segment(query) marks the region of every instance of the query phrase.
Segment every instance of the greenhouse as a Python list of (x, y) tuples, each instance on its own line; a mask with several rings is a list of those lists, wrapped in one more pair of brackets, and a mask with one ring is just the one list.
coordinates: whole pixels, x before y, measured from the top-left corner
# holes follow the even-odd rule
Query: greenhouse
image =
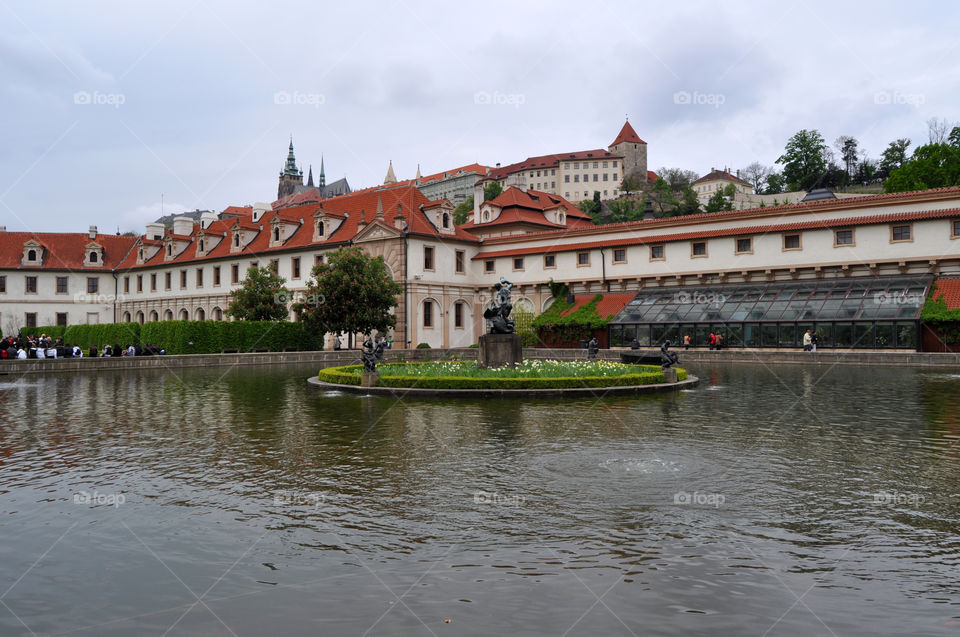
[(734, 347), (793, 348), (801, 346), (806, 329), (815, 330), (819, 338), (819, 348), (919, 349), (918, 336), (921, 310), (932, 285), (933, 276), (901, 276), (852, 278), (803, 281), (786, 281), (648, 289), (641, 290), (609, 323), (610, 346), (630, 346), (635, 339), (641, 347), (655, 347), (668, 340), (677, 345), (689, 334), (693, 346), (708, 346), (710, 333), (722, 335), (725, 346)]

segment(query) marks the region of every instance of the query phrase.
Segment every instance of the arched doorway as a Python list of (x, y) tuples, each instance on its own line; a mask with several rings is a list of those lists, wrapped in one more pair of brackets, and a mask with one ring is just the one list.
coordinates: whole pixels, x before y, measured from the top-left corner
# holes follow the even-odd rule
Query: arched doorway
[(189, 320), (189, 313), (187, 309), (181, 309), (179, 313), (178, 318), (180, 320), (185, 320), (183, 321)]
[(197, 308), (194, 313), (194, 319), (198, 321), (202, 321), (205, 320), (205, 311), (201, 308)]
[(167, 321), (171, 321), (175, 318), (174, 317), (172, 310), (168, 309), (164, 312), (164, 320)]
[(142, 325), (145, 321), (144, 311), (138, 311), (136, 314), (136, 322)]
[(157, 311), (156, 310), (152, 310), (149, 315), (149, 321), (152, 322), (156, 322), (159, 320), (159, 316)]

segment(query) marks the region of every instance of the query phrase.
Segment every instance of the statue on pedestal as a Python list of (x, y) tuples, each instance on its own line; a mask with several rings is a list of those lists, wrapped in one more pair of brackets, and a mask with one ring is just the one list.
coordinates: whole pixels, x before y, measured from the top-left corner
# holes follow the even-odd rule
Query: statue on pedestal
[(664, 342), (660, 349), (661, 357), (662, 369), (666, 369), (671, 368), (674, 364), (678, 363), (678, 356), (675, 352), (669, 351), (670, 342), (669, 340)]
[(363, 349), (361, 357), (366, 372), (376, 372), (376, 365), (383, 362), (383, 353), (385, 341), (379, 339), (375, 346), (372, 336), (366, 339), (363, 344)]
[(596, 360), (599, 349), (599, 345), (597, 339), (593, 336), (587, 344), (588, 354), (588, 360)]
[(494, 301), (494, 306), (485, 310), (484, 314), (484, 318), (490, 321), (491, 327), (490, 334), (511, 334), (515, 332), (514, 319), (509, 316), (512, 309), (511, 291), (512, 283), (501, 276), (500, 282), (494, 284), (495, 296)]

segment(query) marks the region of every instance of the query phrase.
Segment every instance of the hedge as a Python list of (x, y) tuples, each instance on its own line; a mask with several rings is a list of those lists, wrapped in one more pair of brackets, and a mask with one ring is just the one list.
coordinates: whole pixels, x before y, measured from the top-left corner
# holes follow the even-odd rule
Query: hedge
[(23, 336), (43, 333), (53, 338), (63, 336), (65, 344), (78, 345), (84, 349), (96, 346), (99, 350), (105, 345), (154, 344), (164, 348), (167, 354), (197, 354), (218, 353), (224, 350), (235, 350), (239, 352), (248, 352), (256, 350), (281, 351), (288, 349), (304, 351), (321, 349), (322, 340), (308, 332), (298, 323), (265, 321), (261, 322), (245, 321), (224, 322), (206, 321), (163, 321), (143, 324), (135, 323), (103, 324), (24, 328), (21, 332)]
[(43, 334), (54, 339), (64, 336), (64, 333), (67, 328), (66, 326), (58, 326), (55, 325), (51, 326), (24, 327), (19, 330), (19, 333), (21, 337), (33, 336), (37, 337)]
[[(383, 387), (441, 389), (541, 389), (564, 388), (602, 388), (616, 386), (630, 386), (662, 383), (664, 379), (663, 372), (646, 372), (613, 377), (595, 377), (508, 378), (432, 377), (415, 377), (381, 376), (377, 385)], [(317, 377), (320, 381), (337, 384), (360, 385), (361, 364), (321, 369)], [(678, 380), (687, 380), (687, 371), (677, 367)]]

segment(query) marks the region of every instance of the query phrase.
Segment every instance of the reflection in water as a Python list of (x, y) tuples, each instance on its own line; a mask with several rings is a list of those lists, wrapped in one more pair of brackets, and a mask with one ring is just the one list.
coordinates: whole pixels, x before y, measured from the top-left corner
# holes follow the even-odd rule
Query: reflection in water
[[(176, 634), (335, 634), (362, 634), (382, 615), (370, 634), (438, 634), (450, 617), (459, 634), (565, 634), (678, 634), (763, 634), (776, 623), (774, 635), (847, 634), (934, 634), (956, 630), (960, 544), (957, 500), (960, 375), (909, 369), (737, 366), (714, 365), (696, 372), (704, 381), (695, 391), (659, 396), (511, 401), (415, 400), (321, 392), (305, 385), (311, 369), (253, 369), (120, 373), (0, 381), (0, 591), (10, 611), (0, 607), (0, 635), (56, 634), (86, 627), (87, 635)], [(207, 590), (206, 605), (191, 607)]]

